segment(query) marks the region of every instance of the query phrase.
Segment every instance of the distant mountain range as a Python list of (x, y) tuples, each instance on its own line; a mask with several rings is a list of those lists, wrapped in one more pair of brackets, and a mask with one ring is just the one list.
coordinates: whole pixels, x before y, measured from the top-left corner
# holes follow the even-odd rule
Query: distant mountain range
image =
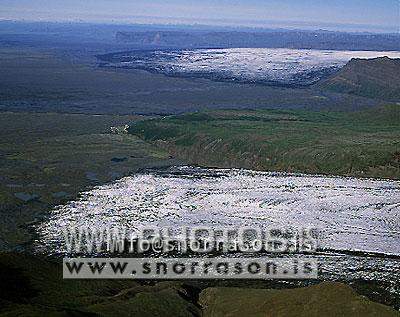
[(389, 101), (400, 102), (400, 59), (393, 59), (385, 57), (370, 59), (353, 59), (343, 68), (338, 72), (327, 79), (318, 83), (317, 87), (337, 92), (353, 94), (366, 97), (370, 97)]
[(255, 32), (225, 31), (215, 32), (193, 31), (189, 32), (181, 31), (156, 31), (134, 32), (117, 32), (116, 38), (119, 42), (128, 43), (135, 46), (145, 47), (176, 48), (280, 48), (307, 49), (350, 50), (377, 50), (381, 51), (392, 50), (400, 50), (400, 35), (394, 34), (342, 33), (344, 32), (316, 31), (292, 31), (284, 30), (278, 31)]

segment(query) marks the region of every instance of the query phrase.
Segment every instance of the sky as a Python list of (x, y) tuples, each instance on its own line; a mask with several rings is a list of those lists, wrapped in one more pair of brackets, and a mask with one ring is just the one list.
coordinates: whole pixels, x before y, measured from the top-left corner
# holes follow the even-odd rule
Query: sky
[(340, 29), (383, 32), (399, 32), (400, 24), (400, 0), (235, 0), (90, 0), (0, 0), (0, 19), (5, 20), (73, 21), (92, 22), (123, 23), (189, 24), (227, 25), (236, 26), (265, 27), (278, 27)]

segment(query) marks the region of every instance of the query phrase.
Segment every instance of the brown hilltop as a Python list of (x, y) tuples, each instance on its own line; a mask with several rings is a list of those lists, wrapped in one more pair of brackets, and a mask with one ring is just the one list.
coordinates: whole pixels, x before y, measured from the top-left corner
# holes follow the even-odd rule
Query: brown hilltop
[(343, 68), (337, 73), (327, 79), (322, 81), (317, 84), (318, 87), (338, 92), (352, 94), (395, 102), (400, 102), (400, 59), (392, 59), (388, 57), (380, 57), (372, 59), (353, 59)]

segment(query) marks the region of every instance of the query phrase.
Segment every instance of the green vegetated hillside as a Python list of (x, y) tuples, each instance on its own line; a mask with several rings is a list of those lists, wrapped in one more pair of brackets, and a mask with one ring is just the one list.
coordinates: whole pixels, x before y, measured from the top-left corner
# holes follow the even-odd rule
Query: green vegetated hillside
[(400, 59), (391, 59), (386, 57), (371, 59), (353, 59), (342, 69), (338, 73), (323, 81), (316, 85), (319, 87), (337, 92), (353, 94), (361, 96), (397, 102), (400, 102)]
[(199, 165), (217, 167), (234, 167), (260, 170), (315, 173), (391, 178), (400, 179), (400, 106), (391, 105), (362, 112), (351, 113), (266, 110), (239, 110), (206, 112), (180, 115), (136, 123), (130, 127), (130, 132), (161, 147), (177, 157)]

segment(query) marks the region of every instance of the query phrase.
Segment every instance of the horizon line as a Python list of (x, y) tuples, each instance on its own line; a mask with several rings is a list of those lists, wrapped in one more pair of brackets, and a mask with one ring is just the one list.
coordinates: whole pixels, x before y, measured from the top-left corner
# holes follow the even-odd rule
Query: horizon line
[[(315, 21), (274, 20), (248, 20), (226, 19), (216, 20), (218, 19), (197, 19), (200, 21), (189, 23), (185, 23), (193, 19), (184, 18), (149, 16), (131, 16), (123, 18), (113, 19), (103, 19), (99, 18), (89, 19), (69, 18), (61, 19), (37, 18), (38, 19), (0, 17), (0, 22), (45, 23), (64, 23), (87, 24), (118, 25), (124, 26), (129, 25), (152, 25), (186, 27), (217, 27), (255, 29), (278, 29), (291, 30), (314, 31), (340, 32), (349, 33), (363, 33), (386, 34), (396, 34), (400, 35), (400, 24), (398, 27), (390, 25), (375, 25), (352, 23), (321, 22)], [(127, 19), (135, 19), (143, 21), (130, 21)], [(142, 20), (147, 19), (151, 21)]]

